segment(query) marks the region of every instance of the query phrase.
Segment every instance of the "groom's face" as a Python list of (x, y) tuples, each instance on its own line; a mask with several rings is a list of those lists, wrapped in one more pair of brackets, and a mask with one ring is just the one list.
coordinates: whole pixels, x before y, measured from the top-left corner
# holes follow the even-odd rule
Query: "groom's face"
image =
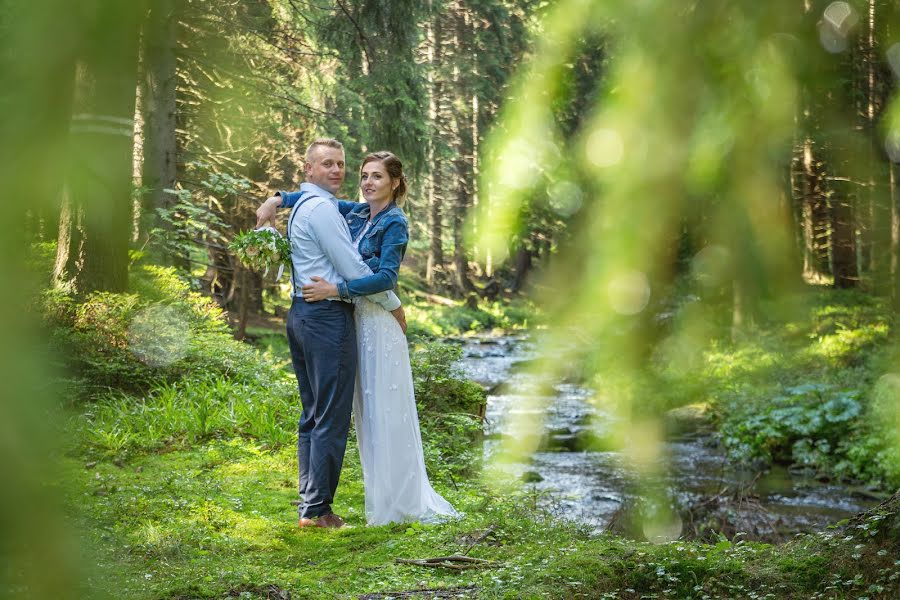
[(343, 182), (345, 175), (345, 158), (343, 150), (326, 146), (317, 146), (312, 149), (308, 161), (305, 165), (306, 180), (333, 194), (337, 193)]

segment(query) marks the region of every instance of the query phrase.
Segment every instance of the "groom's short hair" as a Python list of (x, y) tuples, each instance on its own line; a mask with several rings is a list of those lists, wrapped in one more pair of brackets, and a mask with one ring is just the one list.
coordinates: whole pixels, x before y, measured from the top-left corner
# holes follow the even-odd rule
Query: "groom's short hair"
[(315, 148), (319, 146), (331, 147), (343, 151), (344, 149), (343, 145), (335, 139), (331, 138), (317, 138), (307, 147), (305, 155), (305, 160), (307, 163), (311, 162), (311, 155)]

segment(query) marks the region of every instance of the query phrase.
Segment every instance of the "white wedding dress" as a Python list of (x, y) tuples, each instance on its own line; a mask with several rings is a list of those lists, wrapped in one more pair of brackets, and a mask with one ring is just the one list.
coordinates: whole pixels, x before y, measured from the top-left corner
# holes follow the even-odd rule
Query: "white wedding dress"
[(410, 521), (433, 522), (457, 515), (455, 509), (431, 487), (426, 471), (415, 400), (407, 341), (396, 319), (380, 306), (364, 298), (356, 301), (355, 317), (359, 355), (359, 366), (353, 407), (364, 481), (366, 514), (370, 525)]

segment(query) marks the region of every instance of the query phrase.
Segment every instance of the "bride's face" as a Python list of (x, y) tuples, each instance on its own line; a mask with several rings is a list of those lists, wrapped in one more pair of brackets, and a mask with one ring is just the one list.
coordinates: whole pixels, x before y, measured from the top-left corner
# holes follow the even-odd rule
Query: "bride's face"
[(372, 161), (365, 164), (361, 169), (360, 188), (363, 196), (367, 202), (379, 204), (389, 202), (391, 199), (393, 191), (399, 184), (399, 180), (393, 180), (389, 175), (384, 165), (381, 161)]

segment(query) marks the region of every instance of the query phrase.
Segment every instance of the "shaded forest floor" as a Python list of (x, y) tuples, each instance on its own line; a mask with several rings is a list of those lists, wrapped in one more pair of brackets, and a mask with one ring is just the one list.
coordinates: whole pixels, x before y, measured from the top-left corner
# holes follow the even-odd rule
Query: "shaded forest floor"
[[(59, 475), (49, 487), (62, 500), (81, 537), (87, 575), (80, 596), (159, 599), (192, 598), (604, 598), (893, 598), (900, 592), (900, 522), (896, 496), (876, 510), (818, 534), (801, 536), (781, 547), (724, 538), (713, 544), (680, 541), (657, 545), (599, 534), (564, 520), (551, 500), (528, 491), (500, 491), (479, 475), (478, 419), (470, 415), (484, 393), (446, 369), (453, 350), (440, 343), (414, 353), (417, 390), (428, 468), (436, 489), (465, 514), (461, 519), (437, 525), (403, 524), (366, 528), (358, 453), (352, 439), (334, 509), (356, 527), (342, 532), (296, 529), (296, 462), (294, 445), (297, 402), (293, 379), (278, 363), (276, 348), (265, 354), (232, 339), (218, 309), (187, 289), (170, 270), (140, 265), (133, 272), (132, 294), (105, 294), (77, 304), (63, 295), (48, 293), (44, 303), (48, 329), (57, 355), (65, 358), (67, 405), (61, 410)], [(459, 553), (489, 561), (476, 569), (460, 571), (398, 563), (396, 559), (423, 559)], [(882, 338), (874, 347), (885, 348), (889, 338)]]

